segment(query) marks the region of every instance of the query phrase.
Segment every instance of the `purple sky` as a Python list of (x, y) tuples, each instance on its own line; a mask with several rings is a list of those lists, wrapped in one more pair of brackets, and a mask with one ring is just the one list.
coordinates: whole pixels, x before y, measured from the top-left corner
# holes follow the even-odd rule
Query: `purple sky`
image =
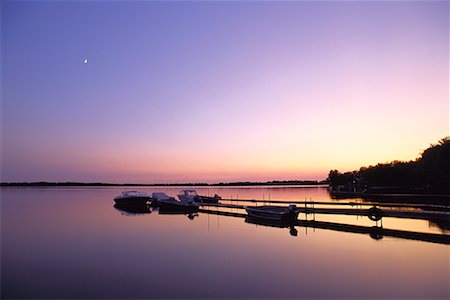
[(296, 179), (324, 179), (330, 169), (351, 170), (379, 162), (413, 159), (430, 144), (449, 134), (449, 3), (445, 1), (319, 2), (213, 2), (89, 1), (71, 2), (49, 1), (1, 1), (2, 47), (2, 98), (1, 181), (41, 181), (167, 182)]

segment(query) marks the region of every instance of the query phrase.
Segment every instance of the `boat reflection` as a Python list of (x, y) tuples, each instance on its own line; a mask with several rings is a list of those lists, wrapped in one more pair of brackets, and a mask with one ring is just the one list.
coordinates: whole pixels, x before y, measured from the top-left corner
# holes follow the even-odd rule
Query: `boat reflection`
[(186, 215), (188, 219), (193, 220), (200, 215), (195, 211), (188, 211), (186, 210), (168, 207), (164, 207), (162, 206), (158, 208), (159, 214), (172, 215)]
[(125, 204), (116, 204), (113, 206), (121, 215), (128, 216), (138, 216), (148, 214), (152, 213), (151, 212), (150, 207), (146, 204), (139, 205), (137, 204), (133, 205)]
[(293, 221), (289, 222), (284, 221), (280, 220), (272, 220), (268, 219), (256, 218), (251, 216), (247, 216), (245, 219), (246, 224), (247, 223), (264, 226), (270, 227), (285, 228), (289, 228), (289, 232), (291, 236), (296, 236), (298, 235), (298, 231), (295, 227)]
[(430, 226), (432, 226), (440, 228), (443, 233), (447, 233), (450, 232), (450, 220), (446, 219), (448, 220), (434, 220), (429, 222)]

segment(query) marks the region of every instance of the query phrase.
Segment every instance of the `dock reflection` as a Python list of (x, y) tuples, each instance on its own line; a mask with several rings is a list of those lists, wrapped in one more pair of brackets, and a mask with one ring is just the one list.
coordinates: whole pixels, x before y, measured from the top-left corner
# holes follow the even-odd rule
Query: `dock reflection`
[[(364, 226), (312, 220), (296, 220), (290, 223), (280, 223), (279, 221), (267, 220), (251, 217), (244, 213), (223, 211), (219, 210), (199, 209), (198, 212), (189, 212), (159, 207), (161, 208), (153, 208), (153, 211), (157, 211), (161, 215), (185, 215), (189, 220), (193, 220), (201, 214), (208, 214), (231, 217), (244, 219), (246, 223), (283, 229), (289, 229), (290, 236), (297, 236), (298, 232), (297, 227), (313, 228), (366, 235), (375, 240), (380, 240), (386, 237), (391, 237), (403, 239), (443, 244), (450, 245), (450, 235), (445, 234), (427, 233), (409, 231), (383, 228), (382, 226)], [(152, 213), (149, 205), (142, 206), (125, 206), (117, 204), (113, 207), (123, 215), (128, 216), (138, 216)], [(444, 224), (448, 227), (448, 221)]]
[(297, 223), (298, 226), (314, 228), (325, 229), (336, 231), (347, 232), (352, 233), (367, 234), (372, 238), (378, 240), (384, 237), (392, 237), (411, 240), (416, 240), (420, 241), (444, 244), (450, 244), (450, 235), (427, 233), (388, 229), (382, 227), (374, 226), (371, 227), (367, 226), (363, 226), (347, 224), (342, 224), (329, 222), (319, 221), (312, 221), (298, 220)]
[[(259, 225), (282, 228), (289, 228), (293, 227), (295, 229), (296, 226), (308, 228), (314, 228), (330, 230), (351, 233), (367, 235), (373, 239), (378, 240), (382, 239), (384, 237), (393, 237), (402, 239), (413, 240), (443, 244), (450, 244), (450, 235), (429, 233), (416, 232), (390, 229), (383, 228), (382, 226), (364, 226), (320, 221), (310, 220), (297, 220), (292, 224), (275, 224), (271, 221), (259, 220)], [(251, 223), (255, 224), (246, 214), (201, 209), (200, 212), (203, 213), (220, 215), (245, 219), (247, 223)]]

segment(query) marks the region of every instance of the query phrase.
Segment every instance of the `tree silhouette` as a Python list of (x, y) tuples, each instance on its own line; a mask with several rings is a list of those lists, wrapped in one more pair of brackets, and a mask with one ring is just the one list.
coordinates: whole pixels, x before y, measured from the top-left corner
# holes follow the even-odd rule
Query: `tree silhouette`
[(332, 170), (329, 172), (328, 179), (330, 186), (335, 187), (339, 185), (349, 186), (363, 182), (370, 187), (395, 187), (403, 191), (416, 191), (432, 193), (443, 193), (450, 194), (450, 137), (445, 137), (422, 152), (419, 158), (413, 161), (406, 162), (400, 161), (394, 161), (386, 163), (380, 163), (375, 166), (362, 167), (357, 171), (341, 173), (337, 170)]

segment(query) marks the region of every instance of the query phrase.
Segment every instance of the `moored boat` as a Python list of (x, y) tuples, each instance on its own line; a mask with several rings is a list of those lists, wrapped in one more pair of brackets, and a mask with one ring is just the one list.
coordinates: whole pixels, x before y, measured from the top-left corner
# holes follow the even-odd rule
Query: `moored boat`
[(164, 200), (175, 200), (175, 198), (168, 195), (162, 192), (156, 192), (152, 193), (152, 199), (151, 197), (152, 204), (153, 206), (157, 206), (159, 205), (159, 201)]
[(216, 194), (215, 195), (211, 197), (209, 196), (204, 196), (198, 195), (195, 201), (201, 203), (218, 203), (221, 198), (221, 197)]
[(114, 199), (115, 203), (122, 205), (145, 205), (150, 200), (150, 196), (147, 193), (139, 191), (125, 191), (120, 195), (115, 197)]
[(212, 197), (208, 196), (202, 196), (197, 194), (196, 190), (190, 189), (184, 189), (186, 190), (181, 190), (178, 195), (177, 195), (181, 202), (182, 201), (192, 201), (202, 203), (218, 203), (221, 198), (221, 197), (216, 194)]
[(171, 197), (167, 199), (162, 199), (158, 200), (159, 207), (165, 209), (177, 210), (182, 211), (196, 211), (199, 209), (199, 205), (197, 202), (190, 200), (178, 200), (172, 197)]
[(250, 217), (269, 220), (284, 221), (284, 222), (293, 221), (297, 219), (299, 213), (296, 209), (296, 205), (291, 203), (288, 207), (276, 206), (249, 206), (245, 207), (247, 213)]

